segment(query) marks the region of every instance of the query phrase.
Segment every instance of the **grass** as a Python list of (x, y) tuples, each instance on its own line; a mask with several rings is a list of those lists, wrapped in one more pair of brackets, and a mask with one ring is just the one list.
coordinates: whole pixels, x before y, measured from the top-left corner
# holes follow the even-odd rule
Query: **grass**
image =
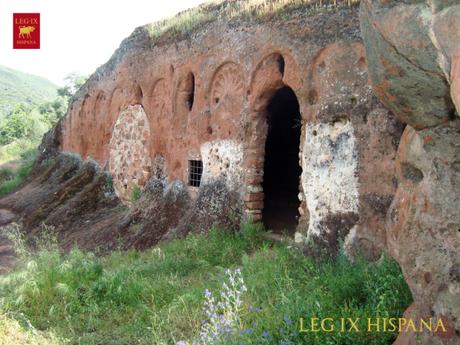
[(22, 138), (15, 141), (7, 145), (0, 146), (0, 165), (8, 162), (16, 160), (20, 160), (22, 155), (26, 152), (30, 152), (37, 148), (40, 142), (38, 141), (33, 141), (26, 138)]
[(7, 194), (11, 193), (15, 189), (22, 183), (29, 174), (32, 169), (37, 153), (37, 149), (28, 149), (20, 154), (21, 163), (18, 169), (14, 170), (9, 168), (4, 168), (0, 169), (0, 197)]
[(342, 255), (337, 260), (316, 262), (284, 244), (270, 242), (264, 238), (262, 227), (256, 225), (244, 225), (238, 234), (214, 229), (207, 235), (190, 235), (185, 239), (168, 242), (146, 251), (116, 251), (107, 256), (99, 256), (76, 249), (66, 254), (60, 252), (52, 236), (47, 235), (35, 245), (35, 252), (23, 251), (21, 263), (16, 270), (0, 279), (0, 313), (21, 323), (23, 332), (28, 332), (31, 328), (56, 335), (60, 340), (75, 344), (157, 344), (174, 344), (180, 341), (197, 339), (206, 316), (203, 306), (204, 292), (208, 288), (217, 297), (223, 291), (222, 284), (226, 279), (226, 268), (240, 268), (247, 290), (241, 295), (242, 304), (238, 311), (238, 333), (221, 343), (230, 344), (303, 344), (380, 345), (391, 344), (395, 337), (392, 333), (299, 333), (299, 320), (316, 316), (338, 318), (342, 317), (359, 318), (382, 316), (399, 317), (411, 301), (410, 294), (397, 263), (387, 259), (375, 265), (359, 260), (352, 264)]
[(140, 198), (141, 194), (141, 189), (138, 185), (134, 185), (134, 186), (131, 193), (131, 202), (134, 203)]
[(207, 23), (218, 20), (240, 19), (251, 20), (262, 20), (269, 17), (282, 15), (293, 10), (299, 9), (306, 12), (311, 15), (321, 12), (328, 11), (334, 11), (341, 8), (357, 6), (361, 0), (242, 0), (230, 1), (214, 0), (182, 12), (175, 16), (161, 21), (146, 25), (145, 27), (152, 38), (157, 39), (166, 34), (171, 34), (174, 36), (191, 32)]
[(25, 330), (21, 327), (20, 323), (14, 320), (3, 315), (0, 315), (0, 345), (57, 345), (64, 344), (65, 341), (57, 338), (52, 334), (44, 332), (40, 332), (34, 329), (33, 326), (29, 325), (29, 330)]

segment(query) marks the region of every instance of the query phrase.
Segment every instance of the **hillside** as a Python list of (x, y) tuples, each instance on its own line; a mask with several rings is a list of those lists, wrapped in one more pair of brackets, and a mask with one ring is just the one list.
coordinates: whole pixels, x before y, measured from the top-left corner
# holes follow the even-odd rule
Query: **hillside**
[(56, 94), (57, 86), (45, 78), (25, 73), (2, 66), (0, 66), (0, 118), (6, 115), (15, 105), (19, 103), (27, 105), (35, 106), (47, 101), (55, 100)]

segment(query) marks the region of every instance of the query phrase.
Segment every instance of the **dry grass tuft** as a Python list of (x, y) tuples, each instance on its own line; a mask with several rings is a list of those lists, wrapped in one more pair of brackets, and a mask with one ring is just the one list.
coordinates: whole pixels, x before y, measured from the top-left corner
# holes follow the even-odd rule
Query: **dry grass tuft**
[(354, 7), (360, 4), (360, 0), (229, 0), (225, 1), (221, 0), (211, 0), (197, 7), (184, 11), (173, 17), (161, 21), (146, 25), (146, 28), (152, 38), (156, 39), (167, 33), (174, 35), (184, 34), (190, 32), (207, 23), (217, 20), (226, 20), (238, 18), (249, 20), (259, 20), (273, 16), (280, 16), (291, 11), (296, 9), (303, 10), (310, 15), (323, 12), (335, 11), (339, 9)]
[(4, 315), (0, 314), (0, 345), (62, 345), (68, 343), (59, 339), (50, 333), (42, 332), (38, 331), (29, 324), (28, 329), (23, 328), (17, 321), (9, 318)]

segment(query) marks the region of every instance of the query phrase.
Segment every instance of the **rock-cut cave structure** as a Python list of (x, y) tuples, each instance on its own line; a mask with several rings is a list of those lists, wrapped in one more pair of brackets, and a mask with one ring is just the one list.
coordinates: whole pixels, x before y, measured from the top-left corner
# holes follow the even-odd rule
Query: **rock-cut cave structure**
[[(261, 221), (271, 230), (286, 231), (313, 254), (325, 251), (335, 253), (342, 243), (350, 256), (361, 254), (375, 261), (386, 250), (399, 262), (415, 300), (406, 313), (407, 318), (435, 317), (443, 319), (448, 331), (438, 334), (400, 334), (395, 345), (460, 345), (460, 117), (460, 6), (457, 0), (362, 0), (359, 12), (356, 7), (314, 12), (300, 6), (282, 15), (253, 20), (243, 16), (206, 22), (186, 32), (167, 31), (161, 35), (154, 35), (149, 25), (138, 28), (121, 45), (109, 61), (95, 72), (73, 98), (66, 115), (42, 143), (40, 157), (26, 184), (17, 192), (0, 200), (0, 207), (14, 211), (33, 235), (41, 222), (56, 226), (64, 247), (77, 242), (87, 248), (116, 248), (119, 238), (126, 247), (145, 248), (192, 231), (205, 231), (213, 226), (235, 228), (244, 220)], [(141, 189), (140, 198), (133, 203), (132, 195)]]
[(162, 233), (183, 232), (185, 226), (203, 228), (223, 219), (244, 219), (261, 220), (270, 228), (295, 232), (298, 240), (313, 239), (323, 246), (335, 248), (352, 229), (351, 247), (365, 248), (370, 256), (377, 257), (385, 243), (384, 218), (396, 189), (394, 178), (394, 161), (402, 126), (391, 113), (378, 102), (369, 85), (364, 47), (361, 41), (356, 10), (350, 9), (311, 17), (301, 10), (288, 25), (282, 22), (262, 23), (239, 22), (235, 28), (218, 21), (181, 39), (152, 41), (145, 29), (140, 28), (122, 45), (109, 62), (94, 74), (76, 96), (62, 125), (61, 151), (79, 153), (84, 159), (92, 158), (111, 173), (116, 194), (128, 204), (134, 188), (143, 187), (154, 178), (167, 191), (180, 192), (186, 206), (180, 217), (187, 220), (157, 225)]

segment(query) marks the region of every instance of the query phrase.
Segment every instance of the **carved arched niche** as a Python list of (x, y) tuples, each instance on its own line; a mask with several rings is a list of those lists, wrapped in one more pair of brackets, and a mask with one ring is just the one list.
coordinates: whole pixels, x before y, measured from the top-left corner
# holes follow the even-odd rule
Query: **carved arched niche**
[(135, 104), (142, 104), (143, 96), (143, 92), (141, 87), (137, 84), (135, 84), (134, 86), (133, 84), (130, 94), (130, 102), (128, 103)]
[(108, 146), (110, 137), (106, 137), (105, 134), (107, 131), (108, 123), (107, 118), (107, 103), (106, 96), (104, 91), (99, 91), (95, 100), (93, 111), (93, 120), (95, 125), (92, 128), (93, 132), (91, 135), (94, 141), (92, 156), (101, 164), (104, 165), (104, 149)]
[(306, 104), (309, 109), (306, 113), (308, 122), (318, 121), (327, 122), (334, 121), (336, 116), (331, 108), (336, 107), (335, 103), (339, 102), (342, 107), (348, 107), (352, 109), (360, 103), (359, 97), (364, 98), (363, 88), (368, 82), (367, 69), (365, 59), (365, 51), (363, 43), (338, 41), (328, 45), (319, 50), (308, 67), (308, 77), (305, 82), (306, 90)]
[(241, 113), (245, 94), (245, 80), (243, 71), (241, 67), (235, 63), (231, 62), (227, 62), (219, 67), (215, 73), (211, 84), (210, 95), (210, 101), (211, 119), (210, 123), (212, 134), (216, 135), (221, 138), (232, 137), (239, 126)]
[(242, 99), (244, 95), (244, 75), (241, 67), (231, 61), (220, 66), (216, 71), (213, 78), (211, 89), (211, 107), (213, 115), (221, 111), (232, 113), (239, 112), (242, 106)]
[(264, 109), (276, 91), (285, 86), (288, 86), (295, 90), (299, 89), (302, 85), (297, 64), (293, 58), (288, 52), (284, 53), (276, 52), (265, 56), (257, 65), (252, 74), (249, 94), (250, 112), (257, 112)]
[(110, 128), (109, 137), (110, 137), (115, 123), (122, 108), (123, 104), (123, 91), (121, 87), (116, 87), (111, 94), (109, 102), (109, 118)]
[(255, 221), (261, 220), (264, 207), (264, 193), (263, 186), (265, 155), (265, 147), (268, 130), (267, 118), (269, 113), (268, 108), (275, 95), (282, 89), (289, 89), (296, 101), (299, 101), (297, 91), (299, 87), (298, 78), (298, 71), (291, 57), (285, 55), (280, 53), (272, 53), (264, 58), (256, 67), (253, 73), (248, 93), (249, 99), (249, 116), (244, 126), (245, 134), (244, 166), (246, 191), (245, 198), (246, 215), (250, 218)]
[(179, 122), (175, 124), (179, 130), (184, 130), (187, 128), (187, 124), (188, 116), (192, 110), (195, 102), (196, 85), (195, 84), (195, 75), (189, 71), (189, 72), (182, 74), (179, 78), (176, 84), (177, 85), (174, 94), (174, 107), (173, 111), (175, 120)]
[(113, 177), (113, 183), (115, 191), (120, 198), (125, 201), (129, 201), (135, 186), (143, 186), (150, 176), (151, 166), (151, 161), (149, 153), (150, 141), (150, 128), (147, 116), (141, 105), (130, 105), (121, 112), (115, 125), (110, 142), (109, 165), (109, 170)]
[(170, 133), (171, 121), (171, 90), (168, 82), (163, 77), (155, 82), (149, 95), (147, 112), (149, 116), (150, 126), (153, 135), (152, 148), (152, 156), (157, 153), (164, 154), (166, 149), (166, 140)]
[(130, 105), (142, 104), (144, 95), (141, 86), (136, 82), (132, 82), (127, 85), (120, 85), (115, 88), (110, 96), (109, 107), (111, 121), (112, 125), (117, 120), (120, 110)]
[(107, 162), (110, 157), (110, 142), (114, 128), (116, 122), (122, 108), (123, 92), (122, 88), (117, 86), (110, 94), (107, 101), (107, 106), (106, 106), (108, 114), (107, 115), (105, 128), (104, 133), (104, 141), (108, 144), (104, 148), (104, 156)]
[(88, 121), (89, 115), (93, 109), (92, 105), (90, 103), (90, 97), (87, 93), (80, 109), (79, 116), (79, 121), (77, 125), (78, 129), (76, 132), (79, 137), (78, 141), (79, 143), (79, 150), (83, 159), (87, 158), (90, 145), (89, 140), (90, 142), (90, 136), (88, 125)]

